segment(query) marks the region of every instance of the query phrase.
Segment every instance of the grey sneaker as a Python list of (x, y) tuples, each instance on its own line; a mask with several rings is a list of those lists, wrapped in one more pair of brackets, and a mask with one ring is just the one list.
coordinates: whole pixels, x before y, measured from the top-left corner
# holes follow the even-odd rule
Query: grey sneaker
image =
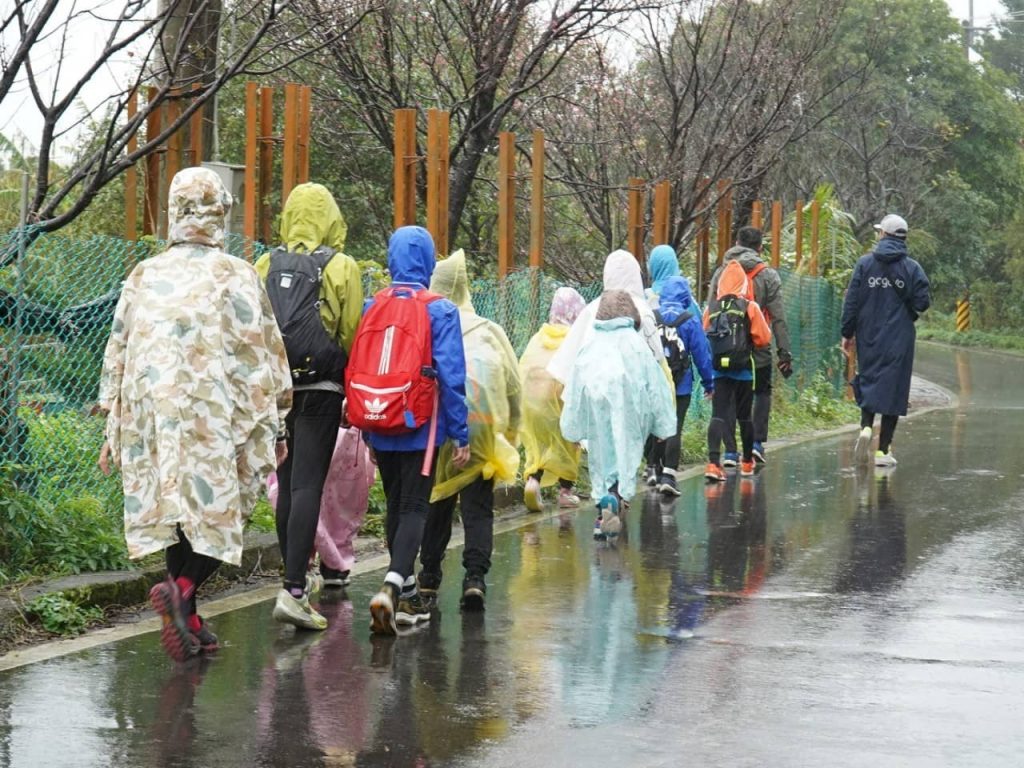
[(863, 427), (858, 434), (854, 449), (855, 459), (857, 462), (866, 463), (870, 456), (870, 451), (873, 434), (872, 427)]
[(674, 496), (676, 497), (680, 495), (677, 484), (676, 472), (665, 468), (660, 478), (658, 485), (658, 491), (667, 496)]
[(874, 462), (875, 467), (892, 467), (897, 465), (897, 461), (891, 452), (883, 453), (881, 450), (875, 451)]
[(651, 465), (647, 467), (646, 472), (645, 481), (647, 486), (652, 487), (658, 486), (658, 479), (659, 479), (657, 467)]
[(421, 622), (428, 622), (431, 616), (430, 610), (418, 591), (408, 596), (399, 596), (395, 620), (396, 624), (402, 626), (414, 626)]
[(278, 594), (273, 611), (273, 618), (279, 622), (289, 624), (301, 629), (318, 630), (325, 630), (328, 625), (327, 620), (310, 606), (308, 597), (305, 593), (301, 599), (295, 597), (287, 590), (281, 589)]

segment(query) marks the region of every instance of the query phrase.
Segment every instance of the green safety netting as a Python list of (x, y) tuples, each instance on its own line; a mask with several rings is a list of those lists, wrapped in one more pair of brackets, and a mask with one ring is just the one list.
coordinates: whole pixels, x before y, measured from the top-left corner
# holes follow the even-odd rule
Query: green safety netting
[[(102, 441), (103, 419), (95, 410), (102, 355), (122, 279), (136, 262), (160, 251), (164, 244), (152, 239), (130, 241), (104, 236), (73, 238), (59, 234), (32, 235), (19, 271), (17, 252), (18, 232), (0, 238), (0, 469), (13, 474), (22, 489), (52, 503), (90, 496), (103, 502), (117, 493), (119, 479), (102, 477), (94, 464)], [(811, 384), (817, 377), (825, 376), (839, 390), (843, 375), (843, 359), (838, 349), (841, 296), (827, 281), (782, 271), (783, 283), (797, 374), (788, 383), (790, 392)], [(553, 293), (563, 283), (535, 270), (523, 270), (500, 281), (483, 279), (473, 282), (472, 296), (477, 312), (503, 325), (518, 353), (545, 320)], [(574, 285), (588, 301), (600, 294), (600, 284)], [(247, 257), (246, 243), (233, 236), (228, 249), (240, 257)], [(699, 398), (694, 398), (694, 414), (704, 416), (708, 406)], [(257, 244), (252, 258), (265, 250)]]

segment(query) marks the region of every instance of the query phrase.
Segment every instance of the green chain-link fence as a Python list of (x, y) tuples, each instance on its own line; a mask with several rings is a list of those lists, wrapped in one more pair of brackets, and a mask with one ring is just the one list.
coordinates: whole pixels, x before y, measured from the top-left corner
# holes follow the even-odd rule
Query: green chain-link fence
[[(103, 478), (94, 465), (102, 440), (103, 418), (95, 411), (102, 355), (122, 279), (135, 262), (159, 251), (162, 245), (153, 239), (133, 242), (107, 237), (72, 239), (55, 233), (32, 238), (19, 271), (16, 232), (0, 239), (0, 441), (3, 468), (15, 477), (20, 488), (49, 504), (91, 498), (105, 505), (119, 495), (119, 478)], [(796, 373), (790, 385), (802, 388), (824, 374), (839, 391), (843, 372), (842, 359), (837, 347), (841, 297), (826, 281), (782, 272)], [(553, 293), (561, 283), (535, 271), (521, 271), (500, 282), (478, 279), (471, 288), (476, 311), (504, 326), (518, 353), (545, 320)], [(599, 283), (577, 287), (588, 301), (600, 294)], [(229, 250), (242, 257), (246, 249), (240, 239), (231, 240)], [(695, 397), (694, 415), (704, 416), (707, 405)]]

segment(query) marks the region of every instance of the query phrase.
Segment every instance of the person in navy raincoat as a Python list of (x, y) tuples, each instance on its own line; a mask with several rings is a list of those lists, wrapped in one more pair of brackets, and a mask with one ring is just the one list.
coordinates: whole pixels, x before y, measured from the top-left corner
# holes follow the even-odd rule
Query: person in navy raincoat
[(907, 413), (916, 337), (915, 321), (930, 305), (929, 281), (922, 267), (907, 254), (907, 222), (901, 217), (890, 213), (877, 226), (879, 239), (873, 251), (860, 259), (854, 269), (845, 297), (841, 327), (843, 350), (848, 352), (856, 342), (858, 373), (853, 382), (854, 394), (862, 412), (861, 429), (857, 444), (857, 455), (865, 458), (870, 449), (875, 414), (882, 414), (879, 444), (875, 456), (875, 465), (892, 467), (896, 462), (890, 449), (898, 418)]

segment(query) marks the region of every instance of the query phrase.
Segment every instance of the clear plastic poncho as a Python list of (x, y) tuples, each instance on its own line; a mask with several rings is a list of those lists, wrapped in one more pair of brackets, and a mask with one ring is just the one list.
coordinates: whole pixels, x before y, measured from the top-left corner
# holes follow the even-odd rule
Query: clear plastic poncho
[(503, 329), (491, 321), (477, 315), (470, 299), (469, 283), (464, 254), (461, 250), (436, 265), (429, 289), (446, 297), (459, 308), (466, 363), (466, 401), (468, 406), (471, 459), (460, 471), (452, 463), (453, 444), (449, 440), (439, 452), (432, 502), (451, 497), (480, 477), (507, 484), (516, 481), (520, 457), (516, 447), (520, 416), (520, 386), (517, 358)]

